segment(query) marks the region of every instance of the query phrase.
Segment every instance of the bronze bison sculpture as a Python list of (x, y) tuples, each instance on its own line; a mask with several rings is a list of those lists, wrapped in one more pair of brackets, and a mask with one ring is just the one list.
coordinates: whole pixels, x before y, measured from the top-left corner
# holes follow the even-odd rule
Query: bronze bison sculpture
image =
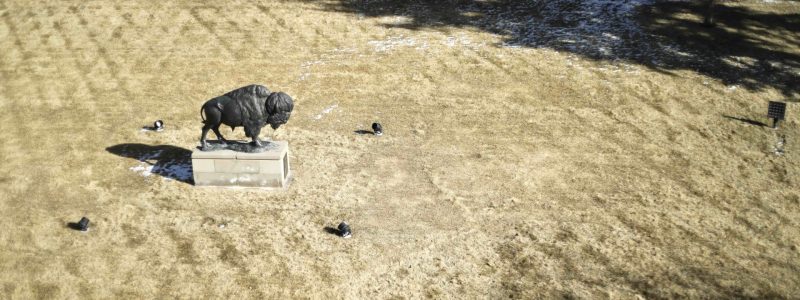
[(223, 144), (227, 141), (219, 131), (220, 124), (224, 124), (234, 129), (240, 126), (244, 127), (245, 135), (252, 139), (252, 144), (258, 148), (262, 145), (258, 137), (262, 128), (268, 123), (273, 129), (278, 129), (280, 125), (287, 123), (293, 109), (293, 99), (288, 95), (282, 92), (271, 92), (263, 85), (249, 85), (229, 92), (221, 96), (208, 100), (201, 108), (201, 117), (204, 123), (201, 136), (201, 150), (208, 149), (206, 138), (209, 129), (213, 130)]

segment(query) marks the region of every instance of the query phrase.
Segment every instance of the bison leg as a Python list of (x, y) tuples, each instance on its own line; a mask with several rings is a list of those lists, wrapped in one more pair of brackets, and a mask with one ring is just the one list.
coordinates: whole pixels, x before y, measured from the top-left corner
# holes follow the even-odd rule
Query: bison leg
[(221, 143), (226, 144), (227, 142), (227, 141), (222, 135), (219, 130), (219, 126), (214, 126), (216, 127), (211, 128), (220, 141)]
[(220, 140), (224, 140), (223, 139), (218, 130), (219, 127), (222, 122), (222, 114), (221, 105), (218, 100), (212, 99), (203, 106), (201, 110), (201, 117), (204, 112), (205, 118), (203, 121), (204, 125), (202, 130), (201, 141), (201, 149), (205, 150), (207, 147), (206, 137), (209, 130), (212, 129)]
[(207, 145), (206, 138), (208, 131), (211, 127), (211, 125), (209, 124), (205, 124), (202, 129), (202, 132), (200, 140), (201, 144), (201, 150), (205, 150), (207, 149)]
[(245, 130), (248, 136), (252, 138), (252, 143), (254, 146), (261, 147), (262, 145), (258, 137), (260, 133), (261, 128), (257, 126), (248, 126), (250, 127), (245, 127)]
[(256, 147), (261, 147), (262, 145), (261, 141), (259, 140), (258, 135), (253, 135), (252, 137), (252, 141), (253, 145), (258, 146)]

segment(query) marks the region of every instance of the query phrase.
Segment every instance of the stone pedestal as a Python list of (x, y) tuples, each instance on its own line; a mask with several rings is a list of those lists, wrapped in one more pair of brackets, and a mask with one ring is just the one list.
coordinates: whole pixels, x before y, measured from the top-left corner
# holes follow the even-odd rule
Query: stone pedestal
[(276, 188), (286, 188), (291, 178), (291, 173), (288, 154), (288, 143), (284, 141), (270, 141), (263, 152), (255, 153), (238, 152), (231, 150), (202, 151), (196, 148), (192, 154), (193, 177), (196, 186), (251, 187)]

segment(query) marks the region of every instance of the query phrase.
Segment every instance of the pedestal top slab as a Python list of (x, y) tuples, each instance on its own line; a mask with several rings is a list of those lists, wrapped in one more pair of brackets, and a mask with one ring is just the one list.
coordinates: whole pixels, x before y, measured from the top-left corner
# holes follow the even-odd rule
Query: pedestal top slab
[(204, 151), (197, 149), (193, 150), (191, 158), (194, 159), (236, 159), (236, 152), (231, 150), (226, 150)]
[(248, 153), (246, 152), (240, 152), (227, 149), (221, 149), (217, 150), (205, 151), (195, 148), (192, 153), (191, 159), (227, 159), (250, 160), (276, 160), (281, 159), (288, 150), (288, 141), (261, 141), (265, 144), (263, 152)]

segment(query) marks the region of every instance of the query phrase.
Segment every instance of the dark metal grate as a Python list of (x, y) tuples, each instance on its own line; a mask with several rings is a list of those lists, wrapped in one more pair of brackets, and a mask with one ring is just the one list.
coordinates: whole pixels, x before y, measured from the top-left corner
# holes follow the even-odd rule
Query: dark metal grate
[(778, 120), (783, 120), (785, 117), (786, 103), (782, 102), (769, 101), (768, 112), (768, 117), (771, 118)]

